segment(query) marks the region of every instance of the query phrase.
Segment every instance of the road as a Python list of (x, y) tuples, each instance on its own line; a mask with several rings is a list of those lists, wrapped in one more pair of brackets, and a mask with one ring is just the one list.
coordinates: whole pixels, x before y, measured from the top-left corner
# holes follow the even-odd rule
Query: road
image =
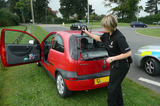
[[(143, 35), (137, 34), (135, 31), (138, 29), (143, 29), (141, 28), (135, 28), (125, 27), (121, 27), (119, 28), (121, 32), (125, 35), (128, 42), (132, 50), (132, 56), (135, 53), (138, 48), (146, 45), (155, 44), (160, 44), (160, 38), (151, 37)], [(151, 89), (156, 92), (160, 94), (160, 86), (158, 86), (144, 82), (139, 80), (139, 78), (143, 78), (158, 82), (160, 83), (160, 76), (153, 77), (148, 75), (144, 72), (142, 68), (136, 66), (135, 67), (134, 62), (131, 66), (129, 73), (128, 72), (127, 77), (131, 79), (136, 82), (140, 83), (140, 84), (145, 86), (146, 87)], [(152, 28), (154, 27), (150, 27), (148, 28)]]
[[(140, 29), (144, 29), (143, 28), (139, 28), (123, 27), (118, 27), (118, 28), (125, 36), (132, 50), (132, 56), (135, 53), (138, 48), (146, 45), (155, 44), (160, 44), (159, 41), (160, 43), (160, 38), (152, 37), (147, 36), (136, 33), (136, 30)], [(139, 78), (143, 78), (154, 81), (159, 84), (160, 84), (160, 76), (153, 77), (148, 75), (144, 72), (142, 68), (135, 66), (134, 63), (132, 63), (130, 69), (129, 73), (127, 75), (128, 78), (146, 87), (151, 89), (156, 92), (160, 94), (160, 86), (155, 85), (150, 83), (147, 83), (143, 81), (139, 80)], [(64, 27), (60, 25), (38, 25), (40, 26), (48, 32), (56, 31), (61, 30), (69, 30), (69, 28)], [(103, 29), (101, 28), (97, 29), (93, 29), (93, 31), (103, 31)], [(150, 28), (160, 28), (160, 27), (147, 27)]]

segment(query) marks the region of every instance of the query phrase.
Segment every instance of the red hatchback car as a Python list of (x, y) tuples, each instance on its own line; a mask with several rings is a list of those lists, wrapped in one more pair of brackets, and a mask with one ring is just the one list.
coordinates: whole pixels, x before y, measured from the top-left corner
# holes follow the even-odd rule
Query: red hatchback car
[[(1, 33), (0, 48), (1, 59), (4, 66), (7, 67), (25, 64), (36, 62), (44, 67), (49, 74), (56, 82), (57, 90), (60, 96), (64, 98), (71, 95), (72, 91), (77, 91), (94, 89), (104, 87), (108, 85), (110, 72), (110, 64), (106, 63), (105, 59), (107, 58), (108, 54), (102, 42), (98, 42), (84, 34), (82, 37), (81, 31), (57, 31), (49, 33), (44, 39), (41, 44), (35, 37), (28, 33), (23, 31), (11, 29), (3, 29)], [(91, 32), (97, 35), (102, 35), (102, 32)]]

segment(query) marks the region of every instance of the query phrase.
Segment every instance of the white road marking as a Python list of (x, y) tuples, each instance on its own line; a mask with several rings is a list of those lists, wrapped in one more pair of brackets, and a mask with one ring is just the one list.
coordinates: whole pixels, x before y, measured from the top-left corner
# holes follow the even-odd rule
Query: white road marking
[(150, 84), (155, 85), (160, 87), (160, 83), (155, 81), (144, 78), (141, 77), (137, 79), (139, 80)]

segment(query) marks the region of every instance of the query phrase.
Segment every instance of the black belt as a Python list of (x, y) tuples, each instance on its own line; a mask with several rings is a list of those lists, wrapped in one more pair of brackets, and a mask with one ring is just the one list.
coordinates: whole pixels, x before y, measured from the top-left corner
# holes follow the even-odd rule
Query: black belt
[(128, 59), (124, 58), (126, 59), (118, 60), (112, 62), (113, 64), (119, 62), (128, 62)]

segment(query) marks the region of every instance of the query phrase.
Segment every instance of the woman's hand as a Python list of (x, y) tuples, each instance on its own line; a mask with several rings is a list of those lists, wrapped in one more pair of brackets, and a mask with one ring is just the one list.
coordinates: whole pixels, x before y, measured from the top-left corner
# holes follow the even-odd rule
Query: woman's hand
[(114, 58), (112, 57), (110, 57), (106, 59), (107, 64), (108, 63), (112, 63), (114, 60)]
[(84, 31), (82, 32), (87, 33), (88, 32), (86, 28), (87, 27), (82, 27), (81, 31)]
[(122, 54), (112, 57), (108, 57), (106, 60), (107, 63), (112, 63), (113, 61), (120, 60), (124, 59), (130, 56), (131, 56), (132, 52), (131, 54), (131, 51), (127, 51), (129, 52)]
[(82, 27), (81, 31), (82, 31), (87, 35), (96, 40), (101, 42), (100, 36), (96, 35), (93, 34), (87, 31), (86, 27)]

